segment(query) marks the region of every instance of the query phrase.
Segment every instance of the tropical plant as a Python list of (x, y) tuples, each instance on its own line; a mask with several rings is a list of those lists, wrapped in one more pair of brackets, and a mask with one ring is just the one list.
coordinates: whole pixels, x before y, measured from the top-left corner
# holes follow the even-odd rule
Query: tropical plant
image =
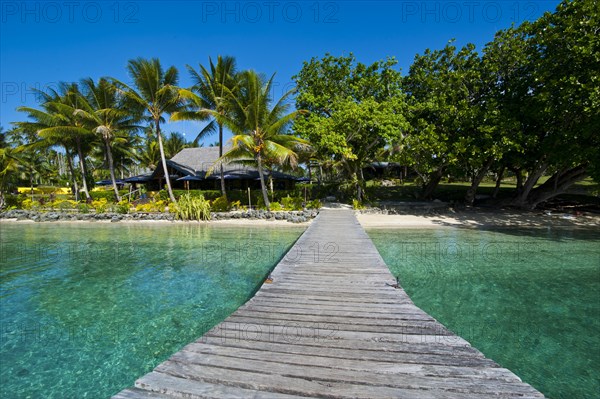
[(288, 133), (287, 129), (293, 120), (304, 111), (300, 110), (289, 113), (290, 104), (286, 102), (292, 91), (287, 92), (271, 107), (271, 99), (270, 95), (275, 74), (267, 81), (254, 71), (245, 71), (239, 75), (239, 85), (235, 92), (229, 92), (230, 113), (221, 114), (216, 111), (210, 111), (211, 115), (220, 123), (227, 127), (235, 134), (231, 140), (232, 148), (220, 157), (207, 174), (211, 174), (214, 169), (225, 163), (236, 162), (250, 162), (257, 166), (265, 208), (269, 209), (269, 202), (264, 170), (265, 164), (289, 165), (296, 168), (298, 161), (298, 151), (310, 145), (307, 141)]
[(211, 210), (215, 212), (225, 212), (230, 210), (231, 206), (228, 201), (226, 196), (222, 196), (212, 201), (211, 206)]
[[(171, 120), (194, 120), (203, 121), (211, 118), (207, 110), (213, 111), (222, 116), (226, 115), (230, 110), (229, 94), (234, 92), (237, 83), (234, 58), (227, 56), (218, 56), (216, 66), (209, 57), (209, 70), (200, 64), (198, 72), (188, 65), (187, 68), (192, 77), (194, 84), (190, 90), (181, 90), (180, 94), (187, 99), (189, 103), (188, 110), (172, 114)], [(212, 134), (218, 129), (219, 139), (218, 143), (219, 149), (219, 157), (223, 156), (223, 123), (213, 117), (211, 121), (200, 131), (195, 140), (196, 144), (202, 138)], [(221, 188), (222, 194), (226, 195), (225, 183), (223, 169), (221, 164), (220, 168)]]
[(170, 114), (182, 110), (182, 103), (177, 91), (178, 75), (177, 69), (172, 66), (164, 71), (159, 60), (155, 58), (149, 60), (140, 58), (128, 62), (128, 71), (133, 81), (133, 88), (115, 79), (112, 80), (130, 100), (142, 107), (152, 123), (157, 139), (165, 181), (171, 202), (177, 203), (172, 190), (160, 126), (165, 113)]
[[(204, 220), (210, 220), (210, 202), (202, 196), (197, 197), (191, 196), (188, 192), (180, 197), (178, 203), (174, 204), (175, 210), (175, 218), (182, 220), (195, 220), (199, 221)], [(168, 208), (171, 209), (171, 203)]]

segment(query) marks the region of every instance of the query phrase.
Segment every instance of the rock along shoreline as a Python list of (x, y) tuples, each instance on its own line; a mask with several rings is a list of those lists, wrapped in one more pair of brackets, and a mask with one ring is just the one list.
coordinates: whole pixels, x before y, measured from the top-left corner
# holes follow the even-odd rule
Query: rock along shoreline
[[(137, 212), (125, 214), (113, 213), (79, 213), (59, 211), (49, 211), (45, 212), (25, 210), (10, 210), (8, 211), (0, 212), (0, 220), (4, 219), (8, 219), (20, 221), (49, 222), (90, 221), (108, 221), (112, 222), (129, 221), (175, 221), (175, 215), (170, 213), (147, 213)], [(292, 223), (304, 223), (310, 221), (318, 215), (318, 210), (290, 211), (281, 211), (249, 210), (247, 211), (211, 212), (211, 220), (230, 220), (249, 219), (271, 221), (286, 221)]]

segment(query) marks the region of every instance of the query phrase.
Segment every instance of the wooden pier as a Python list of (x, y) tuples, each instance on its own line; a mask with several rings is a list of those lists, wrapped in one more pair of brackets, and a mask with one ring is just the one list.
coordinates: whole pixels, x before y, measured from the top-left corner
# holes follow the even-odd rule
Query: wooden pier
[(395, 281), (377, 250), (350, 210), (323, 210), (273, 271), (272, 280), (265, 283), (255, 296), (224, 321), (135, 382), (135, 386), (119, 393), (113, 398), (288, 398), (311, 397), (340, 398), (543, 398), (543, 395), (508, 370), (500, 367), (413, 304), (402, 288), (394, 288)]

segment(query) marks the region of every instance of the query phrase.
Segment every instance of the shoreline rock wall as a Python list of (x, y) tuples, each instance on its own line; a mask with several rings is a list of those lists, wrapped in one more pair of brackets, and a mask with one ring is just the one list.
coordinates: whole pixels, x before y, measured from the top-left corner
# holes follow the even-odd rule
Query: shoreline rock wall
[[(125, 214), (113, 213), (82, 213), (58, 211), (49, 211), (45, 212), (24, 210), (8, 210), (10, 211), (0, 212), (0, 219), (6, 219), (29, 220), (37, 222), (70, 221), (109, 221), (113, 222), (126, 221), (146, 220), (159, 221), (174, 221), (176, 217), (172, 213), (145, 213), (137, 212)], [(315, 210), (271, 212), (264, 210), (251, 210), (247, 211), (217, 212), (211, 212), (211, 220), (255, 219), (270, 220), (285, 220), (292, 223), (301, 223), (306, 222), (316, 217), (319, 211)]]

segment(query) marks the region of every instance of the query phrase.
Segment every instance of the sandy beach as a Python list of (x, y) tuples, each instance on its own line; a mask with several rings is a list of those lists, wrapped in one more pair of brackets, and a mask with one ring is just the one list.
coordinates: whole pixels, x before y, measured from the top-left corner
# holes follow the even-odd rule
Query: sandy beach
[(600, 215), (581, 215), (577, 216), (568, 214), (545, 214), (538, 212), (515, 212), (499, 210), (479, 210), (451, 213), (440, 215), (396, 215), (357, 213), (357, 219), (364, 228), (425, 228), (458, 227), (480, 228), (491, 227), (573, 227), (600, 228)]

